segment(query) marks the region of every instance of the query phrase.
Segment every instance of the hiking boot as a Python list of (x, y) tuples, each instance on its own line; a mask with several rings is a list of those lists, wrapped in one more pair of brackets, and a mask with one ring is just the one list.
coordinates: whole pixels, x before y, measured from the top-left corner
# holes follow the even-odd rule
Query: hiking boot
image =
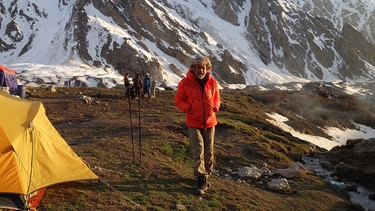
[(207, 191), (210, 185), (210, 183), (208, 183), (205, 176), (199, 176), (197, 179), (198, 184), (197, 189), (197, 193), (200, 195), (204, 195), (205, 193), (205, 191)]

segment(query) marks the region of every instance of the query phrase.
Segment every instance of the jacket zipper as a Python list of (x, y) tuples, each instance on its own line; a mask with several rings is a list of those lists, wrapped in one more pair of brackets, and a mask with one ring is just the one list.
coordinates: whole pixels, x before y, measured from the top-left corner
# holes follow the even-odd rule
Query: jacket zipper
[(205, 122), (206, 118), (205, 106), (204, 99), (204, 95), (205, 87), (207, 82), (205, 82), (203, 86), (204, 87), (200, 87), (201, 89), (202, 99), (203, 119), (203, 128), (206, 129), (206, 120)]

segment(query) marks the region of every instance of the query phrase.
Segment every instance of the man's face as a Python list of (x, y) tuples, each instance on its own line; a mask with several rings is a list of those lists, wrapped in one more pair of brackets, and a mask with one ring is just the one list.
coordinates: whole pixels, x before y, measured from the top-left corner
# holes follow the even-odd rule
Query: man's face
[(197, 64), (196, 66), (195, 64), (195, 68), (194, 70), (195, 76), (199, 79), (203, 79), (206, 75), (207, 71), (206, 66), (201, 64)]

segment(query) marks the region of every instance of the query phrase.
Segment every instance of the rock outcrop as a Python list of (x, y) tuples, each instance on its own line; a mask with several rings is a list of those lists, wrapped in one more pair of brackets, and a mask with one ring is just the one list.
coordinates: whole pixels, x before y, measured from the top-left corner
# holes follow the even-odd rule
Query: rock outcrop
[(375, 188), (375, 137), (370, 139), (362, 140), (348, 140), (347, 144), (343, 146), (336, 147), (322, 155), (326, 168), (332, 169), (334, 177), (337, 177), (339, 181), (351, 181), (359, 183), (365, 186)]

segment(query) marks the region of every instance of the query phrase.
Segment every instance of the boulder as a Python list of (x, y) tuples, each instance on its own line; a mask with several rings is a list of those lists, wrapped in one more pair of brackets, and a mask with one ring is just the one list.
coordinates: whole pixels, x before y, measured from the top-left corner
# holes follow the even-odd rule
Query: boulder
[(333, 167), (333, 175), (341, 181), (353, 181), (358, 183), (366, 187), (370, 187), (375, 188), (375, 138), (361, 140), (360, 139), (348, 141), (347, 144), (339, 147), (336, 147), (331, 150), (320, 155), (320, 159), (325, 161), (331, 163)]
[(375, 138), (371, 138), (371, 139), (364, 140), (358, 143), (354, 146), (353, 151), (355, 155), (361, 158), (375, 157)]
[(301, 177), (303, 174), (303, 172), (297, 169), (277, 169), (273, 172), (276, 174), (279, 174), (286, 178), (290, 179), (293, 178)]
[(270, 189), (275, 190), (280, 190), (285, 189), (290, 187), (287, 179), (283, 178), (279, 179), (273, 179), (269, 182), (267, 184)]
[(262, 176), (263, 171), (260, 169), (254, 166), (250, 166), (252, 167), (246, 167), (239, 169), (238, 174), (239, 177), (242, 178), (252, 178), (257, 179)]
[(285, 169), (277, 169), (273, 172), (276, 174), (279, 174), (288, 179), (300, 177), (307, 172), (306, 166), (305, 168), (300, 162), (298, 162)]

